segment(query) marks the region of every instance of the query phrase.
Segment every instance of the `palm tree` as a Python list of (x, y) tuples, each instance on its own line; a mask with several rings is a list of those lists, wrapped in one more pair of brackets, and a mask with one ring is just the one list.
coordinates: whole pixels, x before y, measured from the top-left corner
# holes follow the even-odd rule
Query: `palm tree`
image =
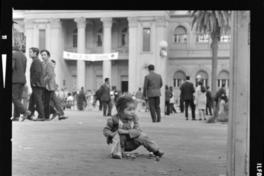
[[(220, 39), (221, 35), (229, 31), (230, 29), (230, 25), (231, 11), (189, 11), (190, 13), (193, 18), (192, 25), (192, 29), (195, 25), (195, 28), (196, 32), (205, 34), (209, 34), (211, 39), (212, 62), (212, 81), (211, 85), (212, 89), (212, 93), (213, 97), (216, 93), (217, 66), (217, 62), (218, 46)], [(214, 113), (214, 120), (217, 116), (217, 113)]]

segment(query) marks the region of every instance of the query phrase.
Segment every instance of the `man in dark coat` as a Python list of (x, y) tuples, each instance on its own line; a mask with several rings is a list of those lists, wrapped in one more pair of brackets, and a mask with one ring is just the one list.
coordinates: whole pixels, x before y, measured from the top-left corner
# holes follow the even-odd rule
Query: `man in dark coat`
[(171, 110), (170, 107), (170, 98), (172, 97), (172, 93), (170, 91), (168, 86), (166, 84), (165, 89), (165, 115), (170, 115)]
[(84, 105), (87, 104), (86, 96), (85, 95), (84, 91), (84, 87), (81, 87), (81, 89), (77, 96), (77, 104), (78, 110), (82, 110), (80, 111), (84, 110)]
[(30, 116), (30, 111), (27, 110), (22, 103), (22, 99), (23, 89), (26, 82), (26, 78), (25, 74), (26, 70), (27, 60), (25, 56), (18, 48), (14, 48), (13, 50), (12, 57), (12, 101), (14, 105), (14, 110), (13, 119), (11, 120), (15, 121), (19, 120), (20, 113), (21, 114), (23, 114), (23, 120), (28, 117), (29, 114)]
[(183, 100), (185, 104), (185, 116), (187, 121), (188, 119), (188, 108), (190, 104), (192, 115), (192, 120), (195, 120), (195, 113), (194, 96), (193, 94), (195, 91), (193, 83), (190, 82), (190, 77), (188, 76), (186, 76), (186, 81), (182, 84), (180, 88)]
[(207, 86), (206, 97), (206, 115), (210, 114), (212, 117), (212, 111), (213, 99), (211, 93), (212, 92), (208, 89), (211, 87)]
[(143, 96), (147, 99), (148, 99), (150, 110), (152, 121), (153, 122), (160, 122), (161, 120), (160, 103), (160, 99), (161, 93), (160, 89), (162, 86), (162, 80), (161, 75), (158, 74), (154, 72), (155, 67), (153, 66), (155, 65), (150, 65), (148, 66), (149, 74), (145, 76), (144, 83)]
[(39, 115), (37, 120), (41, 121), (45, 120), (43, 96), (44, 88), (45, 88), (43, 76), (43, 66), (41, 61), (38, 57), (39, 53), (39, 49), (33, 47), (29, 49), (29, 54), (33, 61), (30, 68), (30, 81), (32, 89), (32, 93), (30, 97), (29, 109), (32, 113), (31, 116), (33, 116), (33, 112), (35, 111), (35, 106), (36, 104), (36, 109)]
[(96, 91), (94, 95), (94, 99), (93, 106), (97, 105), (96, 104), (97, 99), (99, 102), (99, 111), (103, 110), (102, 109), (102, 104), (100, 96), (101, 96), (100, 93), (100, 89), (96, 90)]
[[(100, 99), (102, 103), (103, 111), (103, 115), (106, 116), (111, 116), (112, 106), (110, 92), (110, 83), (109, 78), (105, 78), (105, 83), (100, 87), (99, 92)], [(107, 110), (108, 108), (108, 112), (106, 115)]]

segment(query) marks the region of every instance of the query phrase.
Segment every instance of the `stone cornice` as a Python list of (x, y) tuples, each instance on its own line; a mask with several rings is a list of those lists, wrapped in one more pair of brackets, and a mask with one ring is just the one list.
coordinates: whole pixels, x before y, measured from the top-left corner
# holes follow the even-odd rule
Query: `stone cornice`
[(103, 26), (106, 27), (107, 27), (111, 28), (112, 26), (112, 18), (108, 17), (110, 18), (107, 17), (105, 18), (101, 18), (102, 23), (103, 21)]
[(34, 23), (32, 19), (26, 19), (24, 20), (25, 28), (28, 29), (33, 29), (34, 27)]
[(60, 19), (56, 18), (52, 18), (51, 20), (50, 18), (50, 24), (51, 28), (60, 28), (61, 27), (61, 23)]
[(168, 25), (168, 21), (166, 17), (164, 16), (158, 16), (160, 17), (155, 17), (156, 23), (157, 26), (160, 27), (167, 27)]
[(138, 18), (136, 17), (128, 17), (127, 20), (128, 18), (128, 23), (129, 27), (137, 27), (138, 25)]
[(78, 18), (75, 18), (74, 20), (76, 23), (78, 28), (85, 28), (86, 26), (86, 18), (82, 17)]

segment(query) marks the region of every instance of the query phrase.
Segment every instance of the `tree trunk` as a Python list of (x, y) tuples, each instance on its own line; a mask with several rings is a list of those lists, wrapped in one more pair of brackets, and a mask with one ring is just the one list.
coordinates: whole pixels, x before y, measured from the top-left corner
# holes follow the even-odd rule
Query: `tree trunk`
[(212, 90), (212, 95), (215, 96), (216, 92), (216, 85), (217, 81), (216, 83), (217, 77), (217, 61), (218, 45), (218, 41), (215, 37), (215, 40), (213, 37), (211, 46), (212, 54), (212, 77), (211, 82), (212, 80), (211, 84)]
[[(216, 94), (216, 90), (217, 76), (217, 61), (218, 57), (217, 59), (218, 47), (218, 40), (216, 36), (215, 38), (215, 34), (213, 38), (212, 36), (212, 42), (211, 46), (212, 54), (212, 77), (211, 81), (212, 93), (213, 98), (214, 100), (214, 98)], [(214, 111), (212, 119), (212, 121), (215, 121), (218, 115), (218, 104), (217, 102), (213, 100), (213, 111)]]

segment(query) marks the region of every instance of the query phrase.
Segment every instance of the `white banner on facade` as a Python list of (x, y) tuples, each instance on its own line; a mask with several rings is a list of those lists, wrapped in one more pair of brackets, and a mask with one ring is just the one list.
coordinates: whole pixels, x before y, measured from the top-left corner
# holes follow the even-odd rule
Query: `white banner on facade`
[(72, 60), (76, 60), (93, 61), (100, 61), (113, 60), (118, 59), (118, 52), (112, 53), (96, 54), (88, 54), (76, 53), (64, 51), (63, 54), (64, 59)]

